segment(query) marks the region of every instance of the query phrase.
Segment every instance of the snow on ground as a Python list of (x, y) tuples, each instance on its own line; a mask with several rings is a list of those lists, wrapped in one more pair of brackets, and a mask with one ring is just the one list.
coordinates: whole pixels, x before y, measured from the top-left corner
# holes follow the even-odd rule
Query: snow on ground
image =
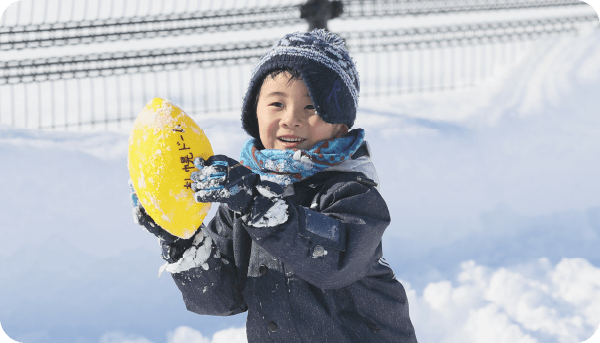
[(445, 280), (428, 284), (420, 296), (412, 289), (408, 290), (411, 314), (419, 332), (421, 341), (426, 342), (571, 342), (580, 341), (591, 336), (600, 319), (600, 269), (593, 266), (585, 259), (565, 259), (553, 266), (548, 259), (532, 260), (513, 267), (492, 268), (480, 265), (471, 260), (461, 263), (461, 270), (454, 283)]
[[(362, 102), (356, 126), (365, 128), (393, 221), (384, 238), (384, 254), (407, 289), (417, 336), (421, 342), (579, 342), (591, 337), (600, 322), (600, 179), (600, 98), (600, 33), (594, 31), (578, 37), (559, 38), (538, 43), (527, 58), (495, 80), (468, 91), (403, 95), (395, 99), (370, 99)], [(88, 342), (115, 343), (244, 342), (244, 314), (228, 318), (199, 316), (186, 311), (178, 291), (168, 276), (155, 277), (161, 263), (156, 239), (132, 223), (126, 162), (127, 133), (75, 133), (24, 131), (4, 127), (0, 129), (0, 269), (0, 323), (10, 337), (20, 342)], [(236, 158), (245, 137), (236, 116), (198, 118), (216, 151)]]
[[(206, 337), (200, 332), (192, 328), (185, 326), (181, 326), (167, 333), (167, 338), (166, 343), (238, 343), (247, 342), (245, 327), (239, 328), (230, 328), (216, 332), (211, 338)], [(127, 335), (120, 332), (110, 332), (105, 334), (100, 338), (99, 343), (153, 343), (141, 335)]]

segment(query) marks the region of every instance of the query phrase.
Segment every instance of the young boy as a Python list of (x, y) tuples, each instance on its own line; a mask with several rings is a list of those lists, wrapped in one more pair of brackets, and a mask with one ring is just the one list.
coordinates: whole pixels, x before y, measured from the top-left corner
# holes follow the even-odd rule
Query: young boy
[(287, 35), (264, 55), (255, 69), (244, 101), (242, 116), (243, 127), (253, 138), (243, 146), (239, 162), (226, 156), (216, 155), (205, 161), (196, 158), (195, 165), (200, 171), (192, 174), (196, 201), (221, 203), (216, 216), (188, 240), (178, 239), (157, 226), (139, 205), (134, 210), (135, 220), (160, 238), (167, 267), (181, 292), (188, 310), (199, 314), (232, 315), (247, 311), (247, 338), (251, 342), (417, 342), (409, 316), (407, 298), (404, 289), (382, 256), (381, 238), (390, 221), (387, 206), (377, 189), (378, 181), (362, 129), (349, 130), (354, 123), (359, 90), (358, 74), (341, 38), (322, 30)]

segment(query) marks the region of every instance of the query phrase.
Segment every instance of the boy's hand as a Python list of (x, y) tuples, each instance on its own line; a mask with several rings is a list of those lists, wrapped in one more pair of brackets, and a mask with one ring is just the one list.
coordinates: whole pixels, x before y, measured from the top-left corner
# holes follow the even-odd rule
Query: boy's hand
[(194, 160), (194, 164), (200, 171), (192, 173), (191, 178), (195, 183), (191, 185), (195, 192), (195, 199), (199, 202), (217, 202), (226, 203), (230, 209), (243, 215), (250, 215), (250, 223), (264, 215), (281, 197), (283, 190), (280, 185), (267, 181), (261, 181), (260, 176), (255, 173), (235, 160), (223, 155), (216, 155), (204, 160), (198, 157)]
[(191, 179), (196, 182), (192, 186), (195, 192), (195, 199), (199, 202), (215, 202), (226, 203), (231, 210), (241, 213), (247, 213), (255, 194), (254, 188), (260, 180), (259, 176), (235, 160), (223, 155), (214, 155), (205, 160), (199, 157), (194, 160), (194, 164), (200, 171), (191, 173)]
[(192, 245), (193, 237), (189, 239), (182, 239), (171, 234), (159, 226), (147, 213), (140, 202), (132, 186), (131, 179), (129, 183), (132, 192), (130, 196), (132, 201), (133, 209), (132, 211), (134, 222), (142, 227), (147, 231), (159, 238), (162, 249), (162, 258), (170, 263), (174, 263), (183, 255), (184, 251)]

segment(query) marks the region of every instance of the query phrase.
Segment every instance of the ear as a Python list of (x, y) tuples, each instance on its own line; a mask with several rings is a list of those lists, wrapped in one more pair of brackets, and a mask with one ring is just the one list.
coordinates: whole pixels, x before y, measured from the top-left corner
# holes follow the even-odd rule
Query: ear
[(337, 129), (337, 134), (336, 132), (335, 138), (339, 138), (346, 134), (348, 131), (348, 126), (345, 124), (336, 124), (339, 125)]

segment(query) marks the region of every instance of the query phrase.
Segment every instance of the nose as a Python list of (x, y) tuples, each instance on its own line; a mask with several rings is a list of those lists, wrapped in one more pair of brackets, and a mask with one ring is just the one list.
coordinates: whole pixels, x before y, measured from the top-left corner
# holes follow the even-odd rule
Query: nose
[(291, 106), (286, 109), (283, 113), (279, 123), (281, 127), (290, 128), (296, 128), (302, 126), (302, 117), (300, 112), (301, 110)]

